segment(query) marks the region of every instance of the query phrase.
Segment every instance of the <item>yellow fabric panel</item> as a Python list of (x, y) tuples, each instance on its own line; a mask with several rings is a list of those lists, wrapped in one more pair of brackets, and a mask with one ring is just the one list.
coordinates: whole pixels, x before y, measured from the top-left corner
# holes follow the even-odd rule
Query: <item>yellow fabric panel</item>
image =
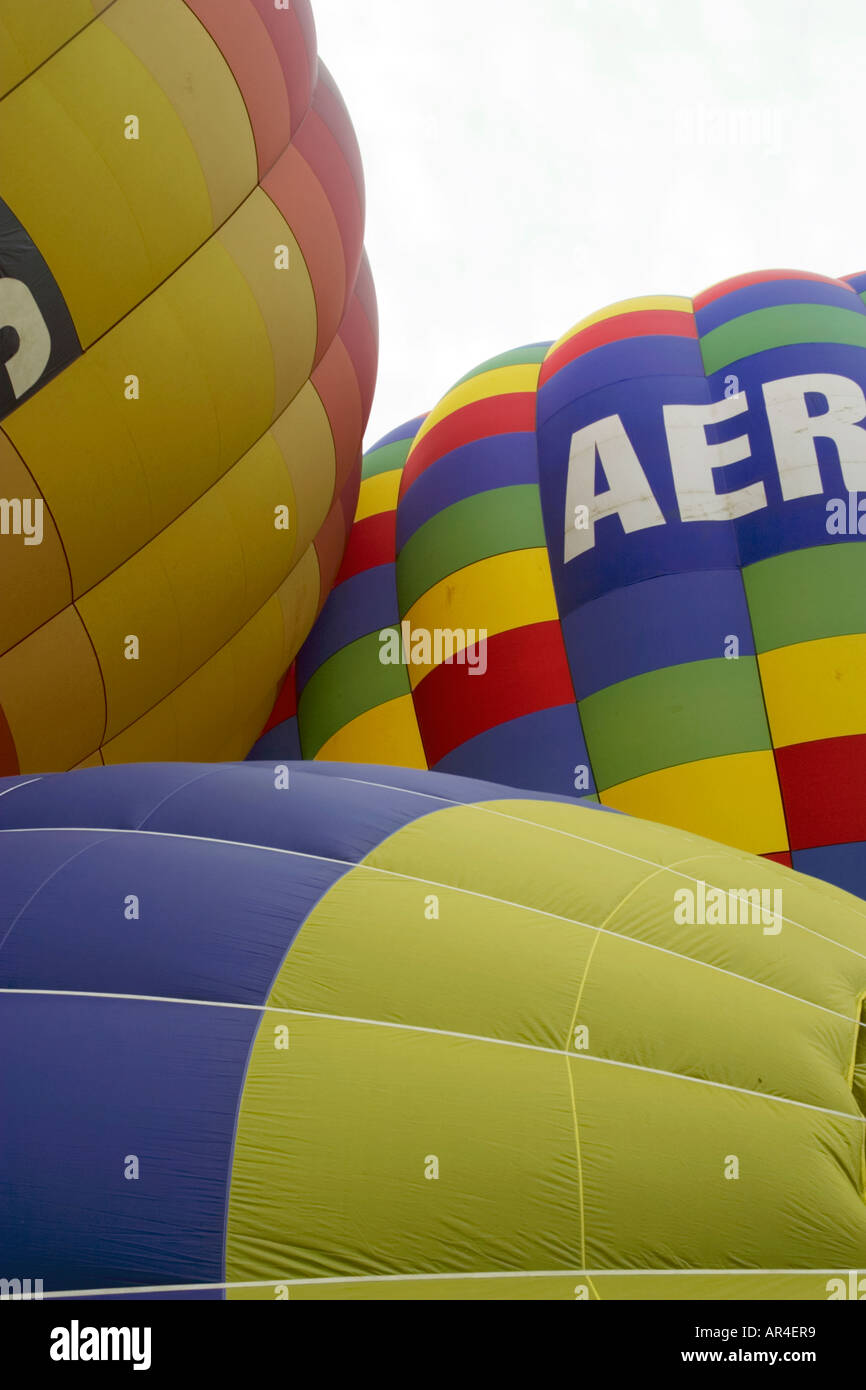
[(315, 387), (309, 381), (271, 427), (271, 433), (284, 457), (296, 498), (298, 515), (298, 553), (312, 543), (329, 511), (333, 499), (336, 471), (334, 440), (327, 414)]
[[(283, 412), (309, 376), (313, 366), (317, 336), (317, 313), (314, 293), (308, 270), (295, 238), (282, 215), (265, 192), (257, 188), (217, 234), (217, 240), (223, 244), (247, 280), (266, 326), (273, 357), (273, 374), (276, 392), (272, 413)], [(274, 248), (285, 243), (289, 248), (289, 269), (276, 269)]]
[(747, 1302), (784, 1300), (791, 1301), (825, 1301), (828, 1296), (826, 1273), (783, 1273), (732, 1269), (709, 1274), (684, 1270), (641, 1273), (633, 1272), (614, 1274), (592, 1272), (592, 1286), (599, 1299), (623, 1301), (730, 1301)]
[(495, 368), (473, 377), (454, 388), (440, 401), (428, 415), (414, 438), (412, 446), (413, 451), (429, 431), (445, 417), (466, 406), (493, 396), (517, 393), (534, 393), (537, 387), (540, 367), (538, 363), (528, 363)]
[[(664, 1301), (824, 1301), (828, 1298), (826, 1274), (768, 1274), (734, 1270), (711, 1273), (664, 1270), (645, 1273), (633, 1271), (617, 1274), (594, 1270), (589, 1274), (576, 1270), (559, 1274), (474, 1274), (405, 1279), (366, 1279), (362, 1276), (324, 1284), (316, 1281), (292, 1283), (287, 1288), (292, 1302), (313, 1301), (499, 1301)], [(227, 1288), (227, 1301), (285, 1300), (287, 1289), (285, 1283)]]
[(610, 787), (600, 795), (601, 802), (634, 816), (656, 820), (668, 825), (687, 826), (696, 833), (759, 854), (785, 851), (789, 846), (774, 758), (771, 749), (706, 759), (659, 770)]
[[(289, 483), (280, 452), (267, 434), (244, 459), (168, 528), (78, 602), (96, 651), (108, 691), (108, 738), (119, 732), (182, 682), (238, 630), (274, 594), (289, 570), (295, 537), (274, 527), (274, 508), (286, 502)], [(130, 633), (139, 638), (140, 660), (126, 660), (123, 643)]]
[(776, 747), (866, 732), (866, 634), (851, 634), (820, 639), (773, 650), (758, 656), (759, 667), (772, 740)]
[(317, 760), (375, 764), (424, 769), (428, 766), (421, 739), (412, 697), (407, 694), (372, 708), (353, 719), (329, 738), (316, 755)]
[(397, 468), (392, 470), (374, 475), (361, 482), (358, 504), (355, 516), (355, 523), (368, 517), (396, 509), (403, 468)]
[[(572, 1273), (555, 1276), (516, 1276), (510, 1273), (505, 1275), (484, 1275), (399, 1278), (380, 1278), (366, 1279), (362, 1276), (323, 1284), (315, 1281), (288, 1284), (289, 1297), (293, 1302), (312, 1301), (498, 1301), (574, 1301), (577, 1279)], [(228, 1287), (226, 1301), (245, 1301), (286, 1299), (287, 1285), (275, 1283), (263, 1285)]]
[[(629, 939), (627, 918), (636, 908), (631, 901), (617, 911), (598, 936), (582, 991), (576, 1024), (588, 1029), (588, 1051), (596, 1056), (737, 1086), (751, 1076), (754, 1089), (781, 1096), (792, 1096), (811, 1104), (846, 1109), (851, 1099), (842, 1064), (851, 1040), (851, 1023), (781, 993), (770, 990), (677, 953), (677, 937), (706, 934), (709, 929), (678, 927), (664, 950), (651, 950), (642, 939)], [(769, 962), (781, 939), (786, 949), (797, 928), (783, 922), (777, 937), (763, 938), (763, 926), (750, 920), (713, 930), (754, 937), (755, 976), (763, 976), (760, 957)], [(665, 914), (672, 910), (675, 879), (671, 874), (652, 901)], [(765, 1037), (759, 1072), (755, 1072), (754, 1017), (760, 1014)], [(838, 1067), (834, 1094), (828, 1093), (828, 1049)], [(648, 904), (642, 893), (641, 914), (649, 918)], [(761, 886), (745, 878), (737, 887)], [(719, 869), (718, 863), (709, 864), (710, 874)], [(815, 939), (806, 939), (805, 948), (808, 952)]]
[[(3, 171), (4, 197), (36, 243), (59, 284), (84, 348), (113, 325), (207, 239), (213, 229), (209, 192), (194, 148), (171, 104), (147, 70), (104, 24), (95, 22), (4, 99), (0, 109), (0, 167)], [(193, 70), (212, 42), (200, 27), (200, 42), (186, 56)], [(130, 141), (123, 136), (126, 115), (139, 117), (142, 138)]]
[[(19, 520), (13, 512), (6, 523), (0, 509), (0, 653), (5, 651), (65, 606), (71, 600), (71, 586), (64, 552), (52, 517), (37, 487), (5, 433), (0, 430), (0, 499), (37, 502), (42, 502), (42, 539), (40, 545), (26, 544), (24, 535), (12, 534), (12, 528), (24, 522), (23, 510)], [(30, 517), (31, 526), (37, 520), (35, 506)], [(1, 533), (5, 524), (11, 534)]]
[(96, 14), (107, 7), (111, 0), (2, 0), (0, 7), (0, 97), (40, 65), (54, 52), (94, 19)]
[[(276, 595), (283, 616), (283, 633), (277, 675), (282, 678), (306, 637), (315, 618), (320, 598), (321, 580), (319, 565), (315, 547), (311, 544), (304, 552), (298, 562), (280, 586)], [(260, 731), (272, 709), (273, 700), (266, 710), (256, 733)]]
[[(223, 247), (212, 241), (113, 330), (5, 420), (7, 432), (42, 489), (63, 537), (77, 596), (89, 589), (198, 499), (268, 427), (273, 411), (273, 358), (261, 314), (246, 280)], [(132, 373), (140, 378), (140, 399), (125, 399), (125, 380)], [(244, 372), (238, 373), (236, 341), (244, 341)]]
[(230, 215), (242, 197), (257, 184), (258, 173), (254, 139), (246, 107), (228, 63), (212, 39), (207, 43), (204, 28), (191, 10), (177, 0), (150, 0), (143, 6), (139, 0), (116, 0), (103, 20), (152, 75), (173, 106), (193, 146), (208, 189), (213, 225), (218, 226)]
[[(718, 845), (701, 837), (627, 816), (606, 816), (600, 825), (598, 813), (556, 802), (495, 801), (485, 811), (503, 845), (503, 866), (521, 843), (538, 869), (528, 881), (512, 874), (502, 878), (502, 888), (495, 888), (495, 868), (480, 858), (482, 891), (511, 898), (532, 888), (531, 904), (602, 925), (614, 931), (753, 980), (770, 980), (777, 987), (853, 1019), (863, 972), (863, 932), (866, 928), (866, 912), (851, 894), (767, 859)], [(686, 887), (698, 892), (698, 881), (728, 890), (781, 890), (782, 931), (767, 934), (752, 924), (683, 926), (674, 922), (674, 892)], [(448, 874), (449, 852), (464, 873), (453, 829), (443, 816), (436, 823), (441, 867)], [(570, 895), (564, 907), (541, 895), (545, 881), (557, 876), (570, 883)], [(427, 866), (417, 871), (435, 877), (431, 833), (427, 833)], [(848, 1074), (849, 1051), (838, 1052), (838, 1040), (834, 1044), (841, 1078)], [(802, 923), (819, 924), (819, 931), (803, 929)]]
[[(164, 288), (176, 315), (200, 361), (219, 432), (221, 471), (237, 460), (263, 434), (275, 417), (274, 357), (262, 309), (248, 281), (218, 238), (214, 239), (176, 273)], [(237, 356), (242, 343), (242, 360)]]
[[(484, 1267), (547, 1269), (579, 1262), (581, 1222), (574, 1173), (574, 1136), (562, 1057), (420, 1032), (409, 1039), (400, 1031), (357, 1023), (305, 1018), (266, 1010), (253, 1049), (239, 1110), (228, 1214), (226, 1253), (226, 1280), (434, 1271)], [(289, 1024), (290, 1049), (274, 1048), (274, 1028)], [(425, 1180), (425, 1167), (431, 1154), (439, 1161), (439, 1179)]]
[[(312, 911), (274, 983), (269, 1002), (274, 1007), (326, 1013), (339, 998), (341, 1014), (518, 1041), (541, 1047), (562, 1047), (568, 1037), (574, 1004), (596, 934), (590, 929), (497, 901), (489, 901), (417, 879), (400, 879), (359, 866), (341, 878)], [(438, 919), (431, 920), (425, 915), (430, 893), (438, 896)]]
[[(700, 837), (574, 805), (501, 800), (474, 807), (452, 807), (444, 814), (411, 823), (370, 854), (365, 863), (561, 916), (578, 923), (590, 923), (758, 981), (774, 972), (781, 987), (849, 1016), (863, 970), (862, 943), (865, 917), (839, 889), (834, 896), (834, 938), (826, 939), (793, 924), (802, 920), (819, 920), (824, 887), (784, 867), (716, 846)], [(679, 925), (674, 921), (675, 892), (685, 887), (696, 891), (696, 880), (728, 889), (780, 888), (783, 915), (791, 919), (778, 934), (765, 934), (760, 926)], [(850, 1033), (838, 1056), (840, 1077), (847, 1075)], [(706, 988), (719, 996), (721, 983), (706, 972)], [(860, 949), (856, 954), (845, 948), (859, 940)], [(834, 971), (827, 971), (828, 954), (833, 958)], [(823, 984), (825, 995), (813, 994)]]
[(217, 749), (220, 760), (234, 761), (244, 759), (263, 725), (254, 702), (254, 691), (276, 684), (282, 659), (283, 625), (280, 604), (274, 597), (220, 650), (165, 699), (103, 746), (105, 764), (141, 761), (168, 761), (180, 757), (193, 761), (211, 758)]
[[(827, 920), (830, 902), (809, 877), (768, 860), (758, 860), (744, 852), (728, 852), (704, 840), (702, 850), (684, 854), (671, 865), (671, 872), (649, 878), (641, 891), (641, 911), (629, 913), (629, 903), (617, 908), (607, 924), (611, 930), (756, 981), (770, 982), (777, 989), (842, 1016), (837, 1020), (826, 1016), (814, 1043), (832, 1063), (833, 1079), (824, 1103), (847, 1111), (853, 1100), (847, 1073), (857, 1013), (853, 1003), (864, 970), (863, 936), (866, 923), (862, 912), (851, 908), (851, 897), (832, 903), (832, 916)], [(674, 921), (674, 893), (686, 887), (699, 896), (701, 882), (727, 893), (764, 889), (771, 907), (769, 923), (741, 922), (678, 924)], [(726, 981), (707, 978), (703, 989), (716, 997), (705, 1004), (716, 1008), (727, 990)], [(805, 1064), (797, 1073), (797, 1097), (806, 1099), (804, 1084), (810, 1068)], [(721, 1055), (716, 1063), (716, 1079), (728, 1079)], [(772, 903), (779, 905), (778, 924), (772, 917)], [(762, 1051), (769, 1056), (770, 1048), (764, 1042)]]
[[(602, 921), (650, 872), (642, 859), (620, 854), (595, 842), (609, 834), (606, 815), (600, 827), (600, 812), (577, 806), (564, 806), (566, 834), (552, 833), (550, 825), (527, 818), (542, 815), (536, 803), (499, 801), (485, 806), (452, 806), (446, 814), (424, 817), (392, 835), (364, 860), (374, 867), (413, 875), (500, 900), (521, 904), (534, 911), (549, 912), (578, 923)], [(666, 831), (668, 848), (672, 832)], [(696, 846), (705, 843), (693, 836)]]
[[(639, 1271), (677, 1264), (708, 1272), (742, 1264), (762, 1270), (862, 1265), (861, 1117), (845, 1079), (856, 1003), (862, 991), (863, 955), (820, 940), (822, 927), (837, 935), (864, 915), (840, 892), (828, 914), (820, 886), (784, 868), (681, 834), (574, 806), (514, 800), (424, 815), (395, 833), (330, 889), (312, 910), (276, 978), (253, 1050), (240, 1109), (229, 1205), (227, 1280), (329, 1279), (367, 1280), (393, 1279), (384, 1297), (400, 1297), (400, 1275), (587, 1270)], [(663, 870), (664, 861), (690, 861), (697, 872), (737, 883), (741, 870), (790, 887), (809, 929), (788, 922), (780, 939), (749, 928), (687, 927), (674, 923), (671, 888), (683, 877)], [(739, 1275), (706, 1275), (706, 1297)], [(725, 1176), (733, 1157), (740, 1164), (736, 1182)], [(438, 897), (438, 917), (429, 917), (430, 892)], [(434, 1156), (439, 1170), (431, 1182), (424, 1173)], [(575, 1024), (588, 1028), (586, 1041), (573, 1037)], [(804, 1209), (820, 1191), (821, 1211)]]
[[(533, 1272), (551, 1297), (687, 1297), (826, 1297), (810, 1270), (863, 1268), (862, 1117), (847, 1079), (864, 982), (864, 912), (854, 898), (779, 866), (680, 832), (583, 807), (512, 799), (427, 813), (392, 834), (313, 905), (274, 982), (252, 1051), (239, 1113), (229, 1204), (226, 1279), (255, 1283), (230, 1294), (239, 1298), (293, 1297), (406, 1298), (441, 1281), (454, 1297), (493, 1298), (495, 1281), (533, 1297)], [(778, 937), (751, 926), (681, 925), (674, 920), (673, 891), (689, 872), (724, 885), (779, 884), (790, 916)]]
[(594, 312), (580, 320), (556, 341), (545, 355), (549, 358), (569, 340), (580, 332), (606, 319), (628, 313), (655, 311), (677, 311), (689, 314), (693, 314), (693, 300), (687, 297), (667, 295), (637, 297), (620, 301)]
[[(447, 576), (418, 599), (405, 616), (413, 629), (424, 629), (432, 634), (437, 630), (486, 629), (488, 637), (523, 626), (555, 619), (558, 613), (546, 548), (537, 547), (489, 557)], [(413, 661), (407, 669), (413, 690), (434, 666)]]
[[(650, 1268), (658, 1264), (658, 1251), (672, 1252), (686, 1267), (712, 1270), (739, 1263), (760, 1269), (857, 1267), (862, 1251), (862, 1199), (857, 1192), (862, 1118), (835, 1118), (803, 1107), (638, 1070), (576, 1059), (569, 1062), (579, 1124), (586, 1219), (586, 1261), (588, 1268)], [(731, 1155), (739, 1161), (739, 1179), (725, 1179), (725, 1167)], [(814, 1193), (821, 1193), (821, 1206), (804, 1209)], [(785, 1155), (786, 1185), (780, 1185), (780, 1155)]]
[[(0, 704), (12, 729), (20, 766), (34, 772), (53, 771), (71, 766), (92, 752), (101, 741), (105, 719), (104, 693), (98, 664), (82, 620), (74, 607), (68, 607), (0, 658)], [(70, 690), (76, 691), (74, 700), (69, 699)]]
[(79, 762), (75, 764), (71, 770), (79, 770), (92, 767), (101, 767), (105, 765), (101, 753), (97, 752), (83, 759)]

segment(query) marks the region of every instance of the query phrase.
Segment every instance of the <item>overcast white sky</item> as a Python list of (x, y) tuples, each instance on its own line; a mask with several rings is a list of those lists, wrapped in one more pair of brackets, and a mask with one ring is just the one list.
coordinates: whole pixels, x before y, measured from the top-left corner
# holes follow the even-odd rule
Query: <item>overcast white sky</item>
[(866, 268), (866, 84), (863, 76), (864, 0), (476, 0), (313, 0), (321, 55), (342, 89), (358, 134), (366, 172), (368, 247), (379, 297), (381, 340), (379, 383), (366, 444), (434, 404), (453, 382), (483, 359), (526, 342), (557, 338), (582, 316), (618, 299), (649, 293), (693, 294), (727, 275), (778, 265), (840, 275)]

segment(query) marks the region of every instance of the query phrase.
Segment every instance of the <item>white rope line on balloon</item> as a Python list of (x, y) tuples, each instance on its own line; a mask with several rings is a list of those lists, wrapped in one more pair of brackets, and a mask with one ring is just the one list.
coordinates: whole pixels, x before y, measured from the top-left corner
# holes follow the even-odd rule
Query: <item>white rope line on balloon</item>
[[(562, 836), (646, 865), (659, 872), (671, 872), (695, 884), (704, 882), (707, 888), (718, 887), (683, 871), (678, 865), (690, 860), (677, 861), (672, 865), (662, 865), (633, 852), (622, 849), (567, 830), (498, 810), (491, 806), (472, 802), (464, 802), (424, 792), (410, 791), (405, 793), (440, 800), (446, 804), (500, 817), (535, 829)], [(781, 920), (865, 960), (866, 954), (835, 939), (828, 937), (798, 921), (779, 913)], [(592, 804), (582, 805), (578, 802), (571, 803), (565, 800), (550, 801), (538, 800), (541, 805), (572, 805), (576, 808), (593, 812), (597, 809), (615, 813), (612, 808), (596, 807)], [(866, 919), (866, 912), (847, 902), (844, 907), (856, 916)], [(358, 779), (346, 778), (340, 779), (375, 788), (386, 784), (368, 782)], [(676, 833), (693, 835), (695, 833), (672, 827), (667, 827), (657, 823), (652, 823)], [(518, 791), (513, 800), (533, 800), (532, 796), (524, 796)], [(751, 852), (723, 846), (723, 850), (728, 848), (730, 852), (746, 854)], [(717, 857), (718, 846), (716, 842), (710, 841), (716, 854), (709, 857)], [(388, 789), (398, 792), (406, 790), (388, 785)], [(730, 890), (718, 888), (724, 894)]]
[[(57, 827), (37, 826), (33, 827), (0, 827), (0, 835), (62, 832), (104, 835), (139, 835), (182, 840), (245, 849), (334, 864), (349, 870), (359, 870), (379, 874), (489, 902), (594, 932), (606, 934), (639, 947), (656, 951), (698, 968), (713, 970), (727, 977), (770, 992), (809, 1008), (819, 1010), (851, 1026), (866, 1028), (866, 1022), (766, 983), (660, 945), (544, 909), (456, 885), (441, 882), (371, 864), (301, 851), (204, 836), (187, 835), (175, 832), (126, 828), (65, 826)], [(647, 861), (656, 871), (666, 868)], [(827, 944), (840, 944), (829, 939)]]
[(771, 1103), (785, 1104), (862, 1125), (866, 1124), (866, 1114), (853, 1113), (710, 1079), (600, 1056), (583, 1051), (551, 1047), (467, 1032), (365, 1017), (263, 1004), (191, 999), (112, 992), (64, 990), (23, 987), (1, 987), (0, 994), (113, 1000), (228, 1009), (266, 1014), (284, 1015), (409, 1032), (512, 1048), (555, 1057), (572, 1059), (710, 1087)]
[(420, 1272), (382, 1275), (345, 1275), (310, 1277), (276, 1276), (265, 1280), (206, 1283), (147, 1285), (94, 1289), (77, 1289), (62, 1291), (44, 1291), (39, 1296), (41, 1300), (114, 1296), (154, 1293), (174, 1293), (304, 1286), (429, 1282), (538, 1278), (557, 1279), (619, 1277), (724, 1277), (736, 1279), (741, 1276), (776, 1277), (840, 1276), (840, 1269), (789, 1269), (737, 1268), (709, 1269), (685, 1267), (681, 1268), (648, 1269), (607, 1267), (600, 1269), (571, 1268), (548, 1270), (500, 1270), (484, 1271)]
[(4, 791), (0, 792), (0, 797), (6, 796), (18, 790), (22, 787), (33, 784), (42, 780), (42, 777), (36, 777), (17, 783), (11, 787), (7, 787)]

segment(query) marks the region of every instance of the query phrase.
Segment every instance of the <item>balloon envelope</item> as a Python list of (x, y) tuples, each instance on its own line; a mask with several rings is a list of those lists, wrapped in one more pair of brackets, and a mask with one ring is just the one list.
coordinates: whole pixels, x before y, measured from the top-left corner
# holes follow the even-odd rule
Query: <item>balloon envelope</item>
[(685, 833), (590, 806), (438, 774), (335, 764), (142, 765), (0, 780), (0, 1041), (6, 1061), (0, 1081), (0, 1243), (8, 1276), (42, 1278), (45, 1294), (212, 1298), (827, 1298), (829, 1276), (866, 1266), (863, 1172), (865, 928), (859, 901), (793, 871)]
[(573, 795), (591, 794), (609, 806), (690, 829), (777, 859), (866, 895), (866, 600), (866, 275), (837, 280), (805, 272), (765, 271), (725, 281), (693, 299), (659, 296), (614, 305), (582, 321), (558, 342), (520, 349), (484, 364), (459, 383), (431, 412), (384, 439), (366, 458), (357, 519), (339, 579), (255, 756), (292, 748), (304, 756), (406, 763)]
[(240, 757), (247, 752), (336, 573), (357, 494), (360, 446), (377, 363), (375, 299), (363, 247), (363, 181), (356, 141), (341, 98), (318, 58), (309, 0), (280, 9), (269, 0), (62, 1), (0, 0), (0, 336), (0, 772), (168, 757)]

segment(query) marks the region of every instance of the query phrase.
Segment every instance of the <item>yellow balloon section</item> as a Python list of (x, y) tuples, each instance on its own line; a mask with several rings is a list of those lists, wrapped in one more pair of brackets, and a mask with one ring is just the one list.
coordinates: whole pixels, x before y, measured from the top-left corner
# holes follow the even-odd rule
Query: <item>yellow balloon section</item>
[[(0, 955), (0, 981), (16, 981), (0, 1013), (0, 1045), (11, 1058), (6, 1144), (0, 1147), (0, 1223), (8, 1269), (39, 1269), (47, 1290), (96, 1296), (118, 1290), (239, 1299), (317, 1299), (825, 1299), (866, 1264), (863, 1152), (866, 1069), (864, 911), (859, 900), (784, 867), (685, 833), (602, 809), (438, 773), (295, 763), (281, 780), (266, 763), (114, 767), (0, 782), (0, 879), (11, 918)], [(124, 885), (143, 883), (139, 920), (117, 923)], [(120, 1155), (142, 1152), (141, 1181), (119, 1180)], [(75, 1135), (74, 1163), (57, 1127)]]
[(280, 10), (269, 0), (113, 0), (0, 1), (0, 418), (0, 773), (163, 758), (231, 758), (245, 755), (271, 706), (279, 683), (332, 584), (356, 503), (363, 431), (374, 384), (377, 348), (375, 297), (363, 248), (363, 180), (355, 138), (338, 92), (318, 60), (308, 0)]

